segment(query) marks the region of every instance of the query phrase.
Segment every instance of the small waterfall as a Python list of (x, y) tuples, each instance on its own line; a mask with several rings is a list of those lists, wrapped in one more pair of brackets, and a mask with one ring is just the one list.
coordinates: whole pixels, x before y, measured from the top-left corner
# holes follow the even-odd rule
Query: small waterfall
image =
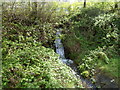
[(61, 32), (61, 30), (59, 30), (58, 32), (57, 30), (56, 37), (57, 37), (55, 41), (56, 51), (56, 53), (60, 55), (60, 60), (64, 63), (68, 65), (68, 64), (73, 63), (73, 61), (69, 59), (65, 59), (64, 48), (60, 38)]
[(82, 83), (85, 84), (85, 87), (90, 88), (95, 88), (95, 87), (92, 83), (87, 80), (86, 80), (83, 78), (78, 74), (78, 70), (77, 70), (76, 66), (72, 60), (68, 59), (65, 58), (64, 49), (63, 45), (61, 41), (60, 37), (62, 30), (63, 29), (59, 29), (56, 34), (56, 38), (57, 37), (55, 41), (56, 53), (60, 55), (60, 60), (64, 63), (72, 68), (72, 72), (77, 78), (81, 79)]
[(61, 33), (61, 31), (59, 31), (56, 33), (57, 39), (55, 40), (56, 50), (56, 54), (57, 52), (60, 56), (60, 58), (65, 59), (64, 50), (63, 44), (61, 43), (61, 39), (59, 37)]

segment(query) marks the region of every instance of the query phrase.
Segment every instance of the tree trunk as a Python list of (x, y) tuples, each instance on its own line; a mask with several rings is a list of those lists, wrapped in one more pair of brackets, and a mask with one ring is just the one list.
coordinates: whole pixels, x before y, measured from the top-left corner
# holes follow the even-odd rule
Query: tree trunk
[(30, 4), (30, 0), (28, 2), (29, 13), (30, 12), (30, 8), (31, 8)]
[(86, 0), (84, 0), (84, 8), (86, 8)]
[(114, 8), (117, 9), (118, 9), (118, 3), (116, 1), (115, 4)]
[[(37, 17), (37, 2), (34, 2), (34, 6), (35, 16), (35, 20)], [(36, 0), (36, 1), (37, 1), (38, 0)]]
[(32, 14), (34, 18), (34, 21), (37, 17), (37, 0), (34, 0), (32, 8), (33, 9)]

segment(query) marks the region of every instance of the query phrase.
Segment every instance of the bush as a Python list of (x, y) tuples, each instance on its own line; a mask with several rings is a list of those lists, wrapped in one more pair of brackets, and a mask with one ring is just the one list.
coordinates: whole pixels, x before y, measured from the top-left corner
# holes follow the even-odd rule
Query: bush
[(109, 59), (105, 53), (104, 52), (102, 48), (98, 48), (95, 50), (90, 51), (88, 55), (85, 55), (85, 56), (81, 61), (79, 65), (79, 70), (81, 71), (81, 75), (84, 75), (84, 73), (86, 70), (90, 72), (89, 76), (90, 76), (94, 75), (96, 66), (99, 62), (99, 60), (103, 60), (101, 61), (107, 64), (109, 63)]
[[(79, 66), (81, 72), (87, 71), (90, 72), (91, 76), (93, 74), (92, 71), (99, 62), (97, 61), (101, 60), (105, 63), (108, 64), (109, 62), (109, 58), (111, 58), (115, 57), (119, 55), (119, 24), (118, 26), (119, 20), (119, 16), (117, 12), (112, 13), (108, 11), (110, 8), (103, 9), (103, 7), (99, 7), (99, 3), (98, 6), (94, 6), (86, 8), (84, 8), (76, 12), (72, 15), (68, 18), (71, 18), (68, 20), (72, 22), (72, 23), (70, 27), (70, 31), (68, 31), (68, 34), (70, 35), (66, 35), (65, 41), (64, 44), (65, 48), (69, 54), (66, 54), (68, 57), (69, 58), (74, 60)], [(99, 47), (103, 50), (98, 50), (100, 49), (97, 47)], [(103, 3), (102, 4), (100, 4), (100, 5), (101, 6)], [(107, 5), (109, 4), (105, 3), (104, 4), (108, 4)]]
[[(7, 3), (3, 3), (3, 19), (2, 17), (3, 24), (2, 22), (3, 28), (3, 38), (10, 39), (8, 40), (23, 42), (27, 42), (26, 38), (31, 38), (32, 41), (37, 41), (42, 43), (45, 47), (49, 47), (53, 48), (53, 45), (55, 38), (56, 29), (54, 28), (56, 25), (56, 23), (59, 23), (62, 19), (63, 21), (64, 10), (60, 7), (57, 2), (52, 2), (46, 3), (48, 2), (42, 2), (36, 3), (37, 5), (37, 11), (35, 11), (34, 3), (33, 2), (29, 3), (17, 2), (5, 2)], [(60, 8), (61, 11), (57, 11), (57, 8)], [(37, 13), (36, 15), (34, 14)], [(22, 12), (21, 10), (22, 8)]]
[(94, 37), (98, 37), (100, 38), (95, 38), (100, 41), (101, 41), (101, 45), (103, 46), (107, 45), (105, 46), (109, 46), (116, 45), (118, 42), (118, 35), (119, 37), (118, 32), (118, 26), (117, 28), (116, 24), (114, 24), (115, 21), (117, 17), (117, 14), (115, 13), (112, 13), (108, 14), (102, 14), (97, 17), (96, 16), (94, 20), (95, 20), (94, 26), (95, 25), (96, 32), (96, 36)]
[[(67, 88), (82, 87), (80, 81), (74, 76), (76, 75), (71, 74), (71, 69), (67, 66), (64, 64), (58, 59), (59, 57), (52, 49), (46, 48), (42, 46), (38, 43), (29, 43), (25, 45), (25, 44), (17, 43), (5, 40), (7, 41), (3, 42), (4, 46), (2, 52), (3, 50), (3, 75), (2, 73), (3, 79), (3, 88)], [(10, 49), (9, 45), (12, 44)], [(19, 48), (15, 49), (16, 46)], [(7, 52), (9, 53), (5, 54), (7, 50)], [(7, 43), (11, 42), (10, 43), (10, 44)], [(9, 51), (8, 49), (9, 47)], [(12, 49), (13, 47), (14, 49)]]

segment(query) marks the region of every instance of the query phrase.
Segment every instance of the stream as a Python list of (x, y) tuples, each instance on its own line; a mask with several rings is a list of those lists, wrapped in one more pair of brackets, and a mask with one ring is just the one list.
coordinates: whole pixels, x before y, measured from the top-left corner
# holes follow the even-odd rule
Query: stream
[(65, 58), (64, 49), (63, 45), (59, 36), (60, 36), (62, 31), (61, 30), (60, 28), (58, 32), (57, 30), (56, 37), (57, 37), (55, 41), (56, 53), (60, 55), (60, 60), (64, 63), (70, 67), (71, 67), (72, 71), (73, 74), (82, 81), (83, 86), (86, 88), (96, 88), (96, 86), (95, 85), (91, 83), (92, 82), (88, 80), (83, 78), (83, 77), (79, 75), (79, 73), (77, 69), (77, 67), (73, 61), (69, 59), (67, 59)]
[(98, 88), (96, 87), (107, 88), (118, 88), (118, 86), (114, 81), (114, 79), (109, 77), (105, 75), (99, 71), (98, 70), (98, 74), (95, 75), (96, 79), (95, 77), (96, 82), (94, 85), (89, 79), (85, 78), (84, 78), (80, 75), (80, 71), (77, 69), (77, 65), (72, 61), (74, 60), (66, 59), (65, 56), (64, 47), (61, 41), (60, 37), (62, 30), (63, 29), (58, 29), (57, 34), (56, 32), (56, 37), (57, 37), (55, 41), (56, 53), (60, 55), (60, 57), (59, 57), (62, 62), (67, 65), (72, 69), (72, 73), (79, 79), (82, 81), (82, 85), (86, 88), (92, 88), (96, 90)]

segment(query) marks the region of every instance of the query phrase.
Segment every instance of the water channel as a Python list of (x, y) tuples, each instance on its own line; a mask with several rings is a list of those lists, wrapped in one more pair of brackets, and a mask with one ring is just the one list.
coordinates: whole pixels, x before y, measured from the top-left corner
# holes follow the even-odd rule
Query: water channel
[(91, 83), (92, 82), (88, 80), (83, 78), (83, 77), (79, 75), (79, 73), (77, 69), (77, 67), (73, 61), (69, 59), (67, 59), (65, 58), (64, 47), (59, 36), (60, 36), (62, 31), (63, 30), (59, 29), (56, 34), (56, 38), (57, 37), (55, 41), (56, 53), (60, 55), (60, 60), (64, 63), (70, 67), (71, 67), (72, 71), (72, 72), (77, 78), (81, 80), (84, 87), (87, 88), (96, 88), (96, 86), (95, 85)]

